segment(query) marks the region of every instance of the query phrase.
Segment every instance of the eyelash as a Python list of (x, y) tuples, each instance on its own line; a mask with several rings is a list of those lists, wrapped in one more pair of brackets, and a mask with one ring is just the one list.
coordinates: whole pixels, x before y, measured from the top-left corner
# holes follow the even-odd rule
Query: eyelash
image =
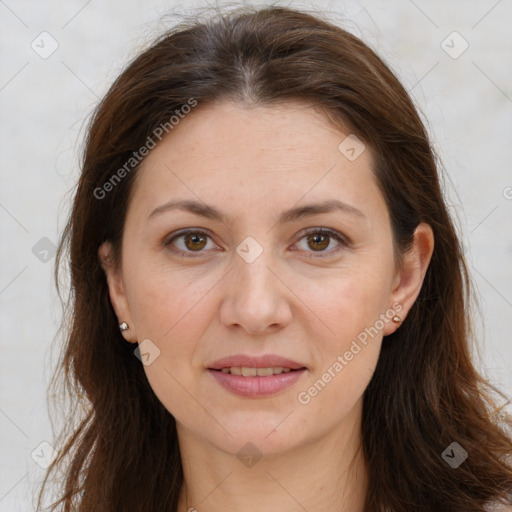
[[(335, 231), (327, 228), (310, 228), (309, 230), (305, 231), (299, 240), (300, 241), (310, 235), (315, 234), (329, 235), (329, 236), (337, 241), (340, 245), (334, 249), (327, 251), (321, 251), (315, 252), (313, 250), (311, 255), (306, 257), (317, 258), (322, 258), (329, 257), (335, 254), (344, 247), (349, 247), (350, 243), (346, 237)], [(189, 228), (175, 234), (164, 242), (164, 246), (169, 247), (171, 251), (185, 257), (198, 257), (205, 251), (184, 251), (175, 247), (172, 243), (177, 239), (185, 236), (189, 234), (196, 234), (205, 236), (211, 239), (211, 238), (206, 231), (198, 229)]]

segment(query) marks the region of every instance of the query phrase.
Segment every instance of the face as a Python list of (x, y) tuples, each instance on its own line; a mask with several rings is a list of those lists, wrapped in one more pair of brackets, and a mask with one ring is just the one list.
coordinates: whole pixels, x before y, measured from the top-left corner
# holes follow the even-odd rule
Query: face
[[(374, 372), (383, 338), (398, 327), (390, 318), (396, 314), (404, 318), (419, 290), (424, 273), (421, 264), (396, 268), (389, 213), (372, 171), (371, 150), (345, 140), (348, 134), (335, 129), (317, 110), (300, 103), (286, 103), (276, 107), (246, 107), (226, 102), (196, 108), (147, 156), (137, 176), (127, 214), (122, 245), (122, 265), (118, 268), (106, 267), (111, 299), (120, 322), (128, 322), (127, 340), (138, 341), (147, 360), (144, 369), (155, 394), (177, 421), (179, 431), (233, 454), (250, 441), (265, 453), (283, 452), (336, 432), (360, 417), (362, 395)], [(110, 251), (107, 243), (99, 250), (102, 258)]]

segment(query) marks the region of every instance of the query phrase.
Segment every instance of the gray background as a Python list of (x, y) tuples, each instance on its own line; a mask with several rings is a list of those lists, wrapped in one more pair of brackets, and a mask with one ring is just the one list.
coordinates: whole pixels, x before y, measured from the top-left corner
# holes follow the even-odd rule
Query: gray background
[[(49, 351), (62, 313), (52, 282), (53, 249), (66, 218), (72, 189), (78, 173), (77, 158), (86, 117), (124, 65), (150, 38), (172, 23), (174, 18), (161, 16), (172, 11), (187, 12), (196, 2), (116, 0), (21, 1), (0, 0), (0, 99), (1, 119), (0, 148), (1, 162), (0, 215), (1, 237), (0, 295), (1, 318), (0, 333), (0, 511), (33, 511), (32, 498), (45, 472), (34, 460), (44, 460), (50, 452), (42, 442), (52, 443), (53, 436), (47, 410), (46, 387), (59, 349)], [(382, 55), (410, 91), (425, 116), (437, 150), (446, 168), (445, 186), (451, 211), (457, 218), (480, 305), (477, 326), (482, 372), (512, 396), (512, 227), (512, 35), (510, 31), (512, 0), (472, 1), (371, 0), (350, 2), (286, 2), (291, 6), (332, 10), (331, 19), (358, 35)], [(52, 46), (59, 45), (51, 55)]]

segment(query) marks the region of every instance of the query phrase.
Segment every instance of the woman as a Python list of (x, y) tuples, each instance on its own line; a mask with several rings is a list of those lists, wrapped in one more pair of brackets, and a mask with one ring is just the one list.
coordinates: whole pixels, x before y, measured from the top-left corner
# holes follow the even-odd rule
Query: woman
[(61, 365), (71, 397), (85, 409), (80, 421), (61, 434), (62, 446), (50, 472), (67, 459), (65, 485), (56, 507), (66, 511), (218, 511), (287, 510), (371, 512), (481, 511), (512, 504), (512, 444), (502, 417), (496, 414), (492, 387), (477, 373), (470, 357), (469, 285), (464, 257), (440, 190), (436, 161), (426, 131), (406, 91), (379, 57), (360, 40), (319, 17), (277, 6), (260, 10), (246, 8), (172, 29), (141, 54), (120, 75), (98, 107), (90, 125), (73, 210), (61, 242), (59, 257), (69, 248), (72, 285), (70, 325)]

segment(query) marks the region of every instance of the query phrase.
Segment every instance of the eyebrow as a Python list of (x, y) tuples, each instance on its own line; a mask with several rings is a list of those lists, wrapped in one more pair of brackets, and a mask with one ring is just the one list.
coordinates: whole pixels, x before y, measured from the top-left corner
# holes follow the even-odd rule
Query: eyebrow
[[(351, 205), (336, 199), (332, 199), (321, 203), (316, 203), (289, 209), (282, 212), (277, 223), (282, 224), (298, 220), (309, 216), (334, 212), (339, 211), (353, 215), (365, 219), (365, 215), (358, 209)], [(154, 209), (148, 216), (148, 221), (153, 218), (159, 215), (172, 210), (181, 210), (224, 223), (228, 223), (228, 216), (217, 209), (211, 206), (201, 202), (193, 200), (172, 200)]]

